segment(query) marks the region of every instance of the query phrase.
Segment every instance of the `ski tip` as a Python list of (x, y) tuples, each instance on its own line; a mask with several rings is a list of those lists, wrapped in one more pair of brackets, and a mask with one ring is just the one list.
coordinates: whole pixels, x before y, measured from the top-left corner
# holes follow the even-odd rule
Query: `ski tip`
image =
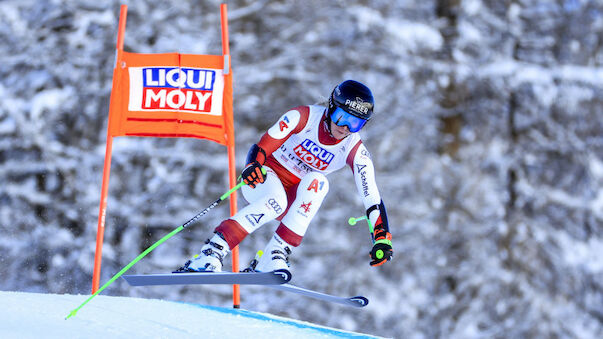
[(132, 276), (133, 275), (123, 275), (121, 278), (127, 282), (130, 286), (137, 286), (136, 283), (135, 285), (132, 279), (131, 280)]
[(369, 304), (369, 300), (366, 297), (362, 296), (357, 296), (349, 298), (350, 301), (354, 302), (357, 306), (358, 307), (364, 307), (368, 305)]
[(286, 269), (278, 269), (272, 272), (279, 277), (281, 277), (282, 281), (282, 283), (286, 283), (290, 281), (292, 277), (292, 275), (290, 271)]

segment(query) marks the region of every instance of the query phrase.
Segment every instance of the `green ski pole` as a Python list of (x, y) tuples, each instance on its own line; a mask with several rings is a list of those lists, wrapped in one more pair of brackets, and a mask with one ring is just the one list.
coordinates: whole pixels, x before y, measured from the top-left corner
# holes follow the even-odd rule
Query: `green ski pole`
[[(358, 218), (350, 217), (348, 220), (349, 225), (354, 226), (357, 222), (362, 220), (366, 220), (368, 224), (369, 230), (373, 244), (384, 243), (389, 245), (392, 246), (392, 244), (391, 240), (385, 239), (383, 239), (375, 241), (374, 238), (374, 231), (373, 226), (371, 222), (366, 216), (363, 216)], [(383, 250), (379, 249), (375, 254), (378, 259), (382, 259), (385, 254), (384, 254)]]
[(365, 220), (367, 221), (369, 227), (369, 231), (371, 235), (372, 238), (374, 229), (373, 228), (372, 224), (369, 219), (365, 216), (363, 216), (358, 218), (350, 217), (348, 220), (349, 225), (354, 226), (358, 221)]
[[(152, 245), (148, 248), (116, 274), (112, 278), (81, 304), (67, 315), (65, 319), (75, 316), (79, 310), (101, 292), (115, 281), (135, 264), (161, 244), (195, 222), (202, 217), (228, 197), (235, 191), (242, 187), (246, 183), (240, 182), (239, 184), (224, 194), (209, 206), (182, 225), (175, 229)], [(266, 174), (264, 169), (262, 169), (263, 173)]]

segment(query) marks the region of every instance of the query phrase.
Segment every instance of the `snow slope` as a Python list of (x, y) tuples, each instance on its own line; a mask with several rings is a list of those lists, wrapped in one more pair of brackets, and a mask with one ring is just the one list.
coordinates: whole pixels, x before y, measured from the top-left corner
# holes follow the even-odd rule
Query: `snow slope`
[(372, 336), (338, 330), (265, 314), (247, 311), (157, 300), (105, 296), (99, 295), (80, 310), (77, 315), (65, 320), (66, 315), (83, 302), (88, 296), (7, 292), (0, 292), (0, 338), (7, 338), (191, 338), (312, 338), (377, 338)]

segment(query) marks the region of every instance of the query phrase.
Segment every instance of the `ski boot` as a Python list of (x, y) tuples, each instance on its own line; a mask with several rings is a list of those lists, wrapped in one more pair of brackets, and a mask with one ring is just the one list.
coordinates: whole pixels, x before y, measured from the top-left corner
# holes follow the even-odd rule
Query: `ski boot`
[(210, 239), (206, 240), (205, 244), (201, 249), (200, 254), (196, 255), (185, 263), (182, 267), (181, 267), (175, 272), (203, 272), (208, 271), (217, 272), (221, 272), (223, 264), (223, 260), (229, 252), (229, 247), (222, 234), (218, 232)]
[(251, 262), (250, 266), (247, 270), (263, 272), (275, 271), (276, 270), (283, 269), (288, 271), (290, 266), (288, 257), (292, 253), (291, 246), (284, 241), (281, 237), (275, 234), (269, 242), (263, 252), (259, 251), (255, 259)]

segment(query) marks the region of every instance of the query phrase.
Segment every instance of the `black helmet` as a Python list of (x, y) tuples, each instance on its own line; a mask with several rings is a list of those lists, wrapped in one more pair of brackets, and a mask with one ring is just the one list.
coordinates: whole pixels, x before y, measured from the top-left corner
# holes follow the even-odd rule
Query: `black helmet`
[(352, 80), (346, 80), (334, 88), (329, 99), (328, 116), (330, 116), (336, 108), (340, 108), (354, 116), (369, 121), (373, 113), (374, 103), (374, 98), (369, 88), (362, 83)]

